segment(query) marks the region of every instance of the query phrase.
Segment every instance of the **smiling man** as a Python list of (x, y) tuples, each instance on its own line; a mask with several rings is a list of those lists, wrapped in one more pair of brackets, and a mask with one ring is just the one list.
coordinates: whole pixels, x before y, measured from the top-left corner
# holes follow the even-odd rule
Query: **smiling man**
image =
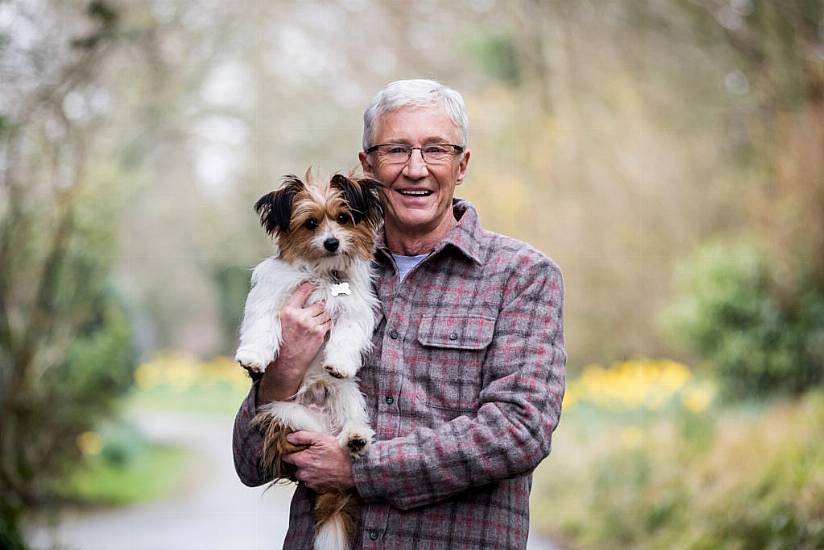
[(364, 139), (364, 150), (359, 156), (364, 172), (384, 182), (387, 186), (384, 194), (386, 243), (390, 250), (408, 256), (427, 254), (433, 250), (437, 244), (457, 223), (452, 211), (452, 202), (456, 186), (461, 184), (466, 174), (470, 153), (466, 148), (465, 136), (442, 107), (431, 105), (419, 105), (411, 104), (383, 113), (377, 120), (372, 119)]
[[(358, 155), (364, 172), (384, 183), (385, 222), (375, 247), (376, 291), (381, 302), (371, 352), (359, 374), (376, 436), (366, 455), (353, 461), (332, 436), (308, 432), (290, 434), (290, 442), (309, 447), (284, 458), (296, 466), (300, 482), (293, 498), (289, 530), (283, 548), (313, 548), (312, 506), (314, 490), (356, 489), (363, 501), (353, 548), (523, 549), (527, 542), (532, 471), (550, 451), (552, 434), (559, 421), (564, 388), (565, 356), (562, 319), (563, 283), (557, 264), (525, 243), (482, 229), (475, 207), (453, 195), (466, 176), (470, 158), (467, 117), (460, 93), (430, 80), (395, 81), (378, 93), (364, 114), (363, 151)], [(235, 421), (234, 449), (237, 472), (247, 486), (269, 481), (260, 469), (261, 434), (249, 425), (257, 404), (291, 397), (323, 341), (318, 312), (301, 306), (309, 291), (303, 287), (280, 314), (284, 340), (279, 358), (253, 386)]]

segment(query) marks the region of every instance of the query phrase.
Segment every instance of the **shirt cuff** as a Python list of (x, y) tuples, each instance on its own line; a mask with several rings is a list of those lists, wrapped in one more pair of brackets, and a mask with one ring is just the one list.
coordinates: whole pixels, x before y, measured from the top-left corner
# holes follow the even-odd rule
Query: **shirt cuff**
[(380, 457), (382, 449), (384, 446), (382, 441), (374, 441), (368, 448), (367, 452), (363, 455), (354, 459), (352, 463), (352, 472), (355, 488), (364, 502), (374, 502), (382, 500), (380, 492), (380, 475), (376, 465), (380, 463)]
[(256, 404), (256, 397), (260, 380), (256, 380), (251, 383), (250, 389), (246, 397), (242, 403), (239, 412), (241, 416), (251, 422), (251, 420), (257, 415)]
[(260, 430), (250, 425), (256, 414), (255, 400), (258, 382), (254, 382), (239, 409), (235, 419), (233, 439), (233, 452), (236, 471), (243, 482), (248, 485), (255, 486), (265, 482), (260, 465), (264, 441), (264, 437)]

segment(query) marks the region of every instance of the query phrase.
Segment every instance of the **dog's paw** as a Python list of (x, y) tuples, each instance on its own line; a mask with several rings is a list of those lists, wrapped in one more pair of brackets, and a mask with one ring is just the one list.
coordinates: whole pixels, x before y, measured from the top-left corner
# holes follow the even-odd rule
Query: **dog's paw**
[(349, 450), (350, 454), (354, 457), (362, 455), (365, 453), (374, 436), (374, 431), (365, 426), (344, 431), (341, 435), (341, 446)]
[(347, 446), (350, 452), (354, 455), (358, 455), (362, 453), (365, 449), (369, 442), (368, 440), (363, 437), (359, 435), (352, 435), (349, 440)]
[(235, 360), (244, 368), (251, 372), (258, 373), (263, 373), (265, 370), (268, 363), (262, 354), (248, 348), (243, 348), (238, 350), (235, 356)]
[(349, 369), (345, 368), (340, 365), (325, 364), (323, 367), (329, 374), (331, 376), (338, 379), (350, 378), (354, 376), (356, 371), (353, 369)]

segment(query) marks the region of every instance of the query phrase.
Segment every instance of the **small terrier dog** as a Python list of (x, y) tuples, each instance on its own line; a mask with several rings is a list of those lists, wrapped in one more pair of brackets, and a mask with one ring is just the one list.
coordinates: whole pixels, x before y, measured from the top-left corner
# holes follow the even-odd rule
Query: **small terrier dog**
[[(342, 447), (356, 456), (365, 451), (374, 434), (368, 423), (365, 401), (354, 378), (371, 343), (377, 300), (373, 292), (370, 267), (376, 230), (383, 215), (378, 181), (335, 175), (327, 182), (314, 179), (309, 169), (303, 181), (292, 175), (285, 176), (282, 186), (257, 200), (255, 209), (265, 230), (276, 240), (280, 252), (257, 265), (252, 274), (252, 286), (246, 302), (236, 360), (251, 373), (262, 373), (277, 356), (282, 340), (279, 311), (301, 282), (312, 281), (316, 286), (306, 304), (323, 301), (332, 324), (327, 341), (308, 369), (295, 396), (285, 401), (275, 401), (260, 407), (254, 422), (265, 433), (263, 463), (274, 477), (295, 480), (295, 467), (280, 460), (284, 454), (302, 450), (285, 439), (291, 431), (307, 430), (335, 435)], [(357, 503), (356, 493), (321, 493), (315, 500), (315, 550), (348, 549), (355, 528), (353, 511)]]

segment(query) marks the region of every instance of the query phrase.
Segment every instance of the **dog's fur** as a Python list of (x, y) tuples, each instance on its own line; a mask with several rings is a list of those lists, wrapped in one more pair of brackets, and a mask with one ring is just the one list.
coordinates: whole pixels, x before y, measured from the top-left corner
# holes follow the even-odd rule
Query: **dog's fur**
[[(300, 283), (311, 281), (317, 285), (306, 303), (323, 302), (332, 322), (328, 340), (308, 369), (296, 395), (287, 401), (277, 401), (261, 406), (254, 421), (265, 435), (263, 462), (274, 477), (295, 480), (295, 467), (282, 461), (283, 454), (301, 450), (285, 439), (291, 431), (307, 430), (335, 435), (341, 446), (356, 456), (365, 451), (374, 434), (368, 423), (364, 399), (354, 378), (369, 347), (374, 326), (373, 308), (378, 304), (372, 290), (370, 266), (376, 230), (382, 214), (378, 181), (336, 175), (328, 181), (316, 181), (308, 170), (303, 182), (295, 176), (286, 176), (280, 188), (262, 197), (255, 205), (262, 225), (278, 243), (279, 255), (264, 260), (254, 269), (251, 289), (247, 299), (236, 360), (251, 373), (262, 373), (276, 357), (282, 341), (278, 313)], [(358, 503), (354, 492), (319, 494), (315, 500), (316, 550), (347, 550), (354, 531), (353, 509)]]

